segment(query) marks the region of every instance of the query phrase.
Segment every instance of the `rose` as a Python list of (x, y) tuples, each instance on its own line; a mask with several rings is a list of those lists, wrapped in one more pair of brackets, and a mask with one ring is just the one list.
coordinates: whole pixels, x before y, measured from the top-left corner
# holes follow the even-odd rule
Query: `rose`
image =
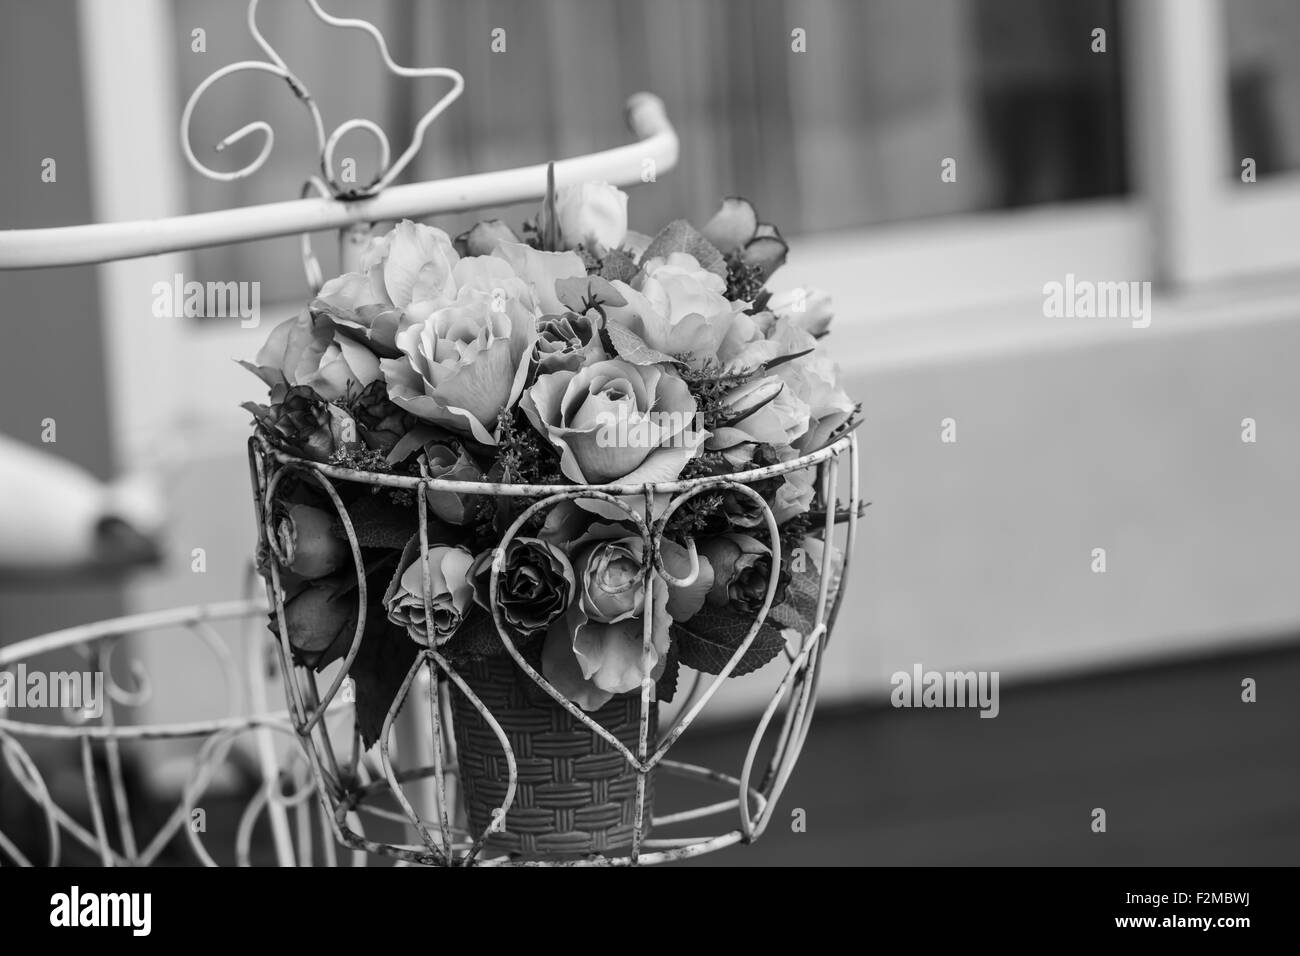
[[(404, 550), (396, 572), (385, 594), (384, 601), (389, 621), (405, 628), (412, 639), (421, 644), (443, 645), (456, 632), (472, 600), (472, 587), (468, 579), (468, 572), (473, 560), (469, 552), (462, 547), (428, 544), (427, 562), (420, 561), (421, 551), (418, 535), (411, 539)], [(424, 577), (426, 562), (429, 576), (428, 606), (432, 614), (431, 620), (426, 618)]]
[(474, 437), (483, 444), (496, 444), (491, 432), (511, 395), (515, 374), (535, 332), (535, 319), (527, 288), (510, 274), (493, 276), (493, 270), (507, 269), (506, 265), (485, 257), (463, 260), (466, 285), (454, 304), (435, 310), (426, 319), (403, 328), (395, 339), (402, 358), (382, 360), (381, 365), (392, 401), (419, 418)]
[(615, 281), (610, 284), (625, 302), (604, 308), (608, 323), (628, 330), (648, 347), (664, 355), (680, 359), (695, 368), (718, 362), (729, 368), (754, 367), (777, 354), (777, 347), (767, 342), (754, 318), (744, 313), (745, 304), (727, 300), (725, 279), (702, 266), (690, 253), (674, 252), (667, 256), (650, 258), (630, 282)]
[(670, 481), (678, 477), (687, 461), (696, 455), (708, 432), (694, 430), (696, 404), (685, 382), (656, 366), (639, 366), (615, 358), (587, 365), (577, 371), (560, 370), (541, 376), (522, 396), (520, 404), (533, 426), (561, 452), (561, 470), (572, 482), (589, 484)]
[(606, 307), (607, 322), (624, 327), (640, 338), (648, 346), (666, 355), (687, 357), (694, 365), (715, 357), (720, 336), (713, 323), (729, 319), (733, 309), (725, 294), (725, 281), (715, 273), (702, 268), (694, 256), (686, 253), (673, 253), (666, 257), (655, 257), (646, 262), (630, 284), (619, 280), (610, 283), (625, 301), (625, 305)]
[[(829, 359), (817, 354), (810, 354), (782, 363), (773, 369), (774, 373), (789, 385), (795, 395), (809, 407), (810, 427), (794, 444), (795, 449), (804, 454), (826, 446), (831, 435), (851, 419), (858, 407), (840, 386), (837, 366)], [(805, 353), (817, 348), (813, 336), (786, 317), (781, 317), (773, 324), (769, 337), (782, 355)]]
[(374, 240), (361, 257), (360, 267), (370, 280), (371, 289), (376, 295), (385, 294), (388, 302), (401, 309), (411, 318), (419, 319), (450, 298), (453, 292), (452, 271), (459, 258), (448, 234), (438, 228), (403, 220), (382, 238)]
[(334, 404), (323, 402), (309, 386), (295, 386), (285, 393), (282, 400), (269, 406), (246, 402), (241, 406), (253, 414), (258, 423), (285, 446), (312, 460), (326, 463), (337, 452), (355, 449), (358, 444), (356, 423), (343, 409)]
[(833, 312), (830, 295), (823, 290), (804, 287), (793, 288), (772, 294), (767, 303), (767, 309), (779, 318), (787, 318), (796, 326), (816, 337), (820, 337), (826, 333), (833, 316)]
[(755, 528), (766, 524), (766, 518), (762, 505), (754, 498), (735, 489), (728, 489), (723, 492), (722, 501), (717, 512), (725, 527)]
[(255, 373), (271, 388), (273, 400), (290, 387), (307, 386), (326, 401), (337, 400), (359, 392), (380, 377), (379, 359), (365, 347), (335, 333), (335, 328), (329, 317), (306, 311), (279, 324), (272, 331), (252, 363), (239, 363)]
[(781, 378), (769, 375), (733, 388), (722, 397), (721, 410), (725, 424), (715, 429), (705, 445), (708, 450), (721, 452), (730, 464), (739, 469), (752, 464), (757, 444), (764, 444), (776, 447), (790, 445), (806, 432), (809, 426), (810, 409)]
[[(782, 524), (791, 519), (808, 511), (815, 496), (815, 471), (811, 466), (786, 473), (782, 484), (778, 489), (771, 507), (777, 524)], [(797, 456), (798, 452), (793, 449), (783, 449), (779, 452), (786, 461)]]
[[(686, 588), (669, 585), (656, 573), (652, 608), (646, 611), (642, 562), (646, 559), (643, 540), (612, 525), (597, 525), (575, 548), (574, 568), (579, 592), (564, 619), (553, 623), (549, 629), (542, 650), (542, 674), (559, 692), (586, 711), (597, 710), (616, 694), (637, 690), (645, 678), (658, 679), (666, 665), (672, 621), (686, 621), (699, 610), (714, 580), (708, 560), (701, 555), (696, 580)], [(688, 576), (690, 561), (684, 548), (667, 539), (658, 546), (666, 569), (678, 579)], [(643, 645), (644, 614), (651, 614), (652, 637), (648, 649)]]
[[(564, 552), (550, 543), (536, 538), (515, 537), (506, 546), (498, 578), (497, 604), (507, 625), (525, 638), (543, 631), (563, 615), (574, 597), (576, 586), (574, 570)], [(491, 611), (491, 569), (498, 549), (490, 548), (477, 555), (469, 572), (474, 591), (474, 601), (485, 609)]]
[(831, 360), (822, 357), (808, 356), (779, 366), (774, 371), (809, 409), (809, 427), (792, 445), (803, 454), (825, 447), (833, 433), (851, 419), (857, 407), (838, 383), (837, 368)]
[[(712, 607), (733, 607), (743, 614), (757, 614), (763, 607), (770, 581), (772, 566), (771, 550), (767, 545), (747, 535), (734, 532), (705, 540), (697, 546), (700, 555), (709, 559), (715, 579), (705, 601)], [(782, 584), (778, 579), (778, 594)]]
[(325, 511), (304, 503), (296, 503), (285, 507), (276, 522), (274, 541), (278, 558), (284, 567), (305, 579), (313, 579), (323, 577), (335, 571), (345, 563), (349, 554), (348, 546), (331, 532), (332, 518)]
[(459, 258), (449, 237), (440, 229), (404, 220), (383, 236), (372, 238), (360, 261), (360, 271), (346, 274), (330, 280), (323, 285), (311, 308), (329, 315), (345, 334), (365, 343), (381, 357), (397, 358), (396, 335), (405, 321), (418, 321), (455, 298), (452, 270)]
[(369, 385), (348, 407), (360, 431), (361, 436), (368, 448), (387, 455), (412, 428), (415, 422), (412, 416), (394, 404), (388, 397), (386, 382), (377, 380)]
[[(427, 443), (424, 448), (430, 478), (477, 482), (483, 480), (483, 474), (476, 464), (467, 456), (463, 448), (440, 443)], [(476, 496), (430, 487), (425, 495), (429, 507), (439, 518), (453, 524), (464, 524), (473, 514), (472, 504)]]
[(531, 293), (536, 310), (535, 314), (557, 314), (566, 310), (556, 292), (556, 284), (559, 279), (585, 277), (587, 273), (584, 263), (577, 253), (542, 251), (521, 243), (502, 242), (494, 250), (492, 257), (501, 259), (509, 265), (514, 275), (520, 278)]
[(692, 315), (710, 317), (729, 314), (734, 310), (725, 295), (726, 283), (721, 276), (702, 267), (695, 257), (687, 253), (676, 252), (664, 257), (653, 258), (643, 265), (639, 289), (653, 307), (673, 325)]
[[(346, 655), (351, 646), (357, 623), (357, 604), (354, 596), (341, 594), (338, 580), (326, 579), (306, 582), (286, 595), (283, 607), (288, 639), (297, 662), (318, 671)], [(270, 615), (270, 630), (278, 635), (280, 626), (275, 613)]]
[(750, 314), (736, 311), (732, 316), (718, 344), (717, 353), (718, 363), (724, 373), (731, 374), (750, 373), (781, 356), (781, 343), (769, 340), (765, 330), (766, 320), (775, 318), (769, 313)]
[(461, 257), (490, 255), (502, 242), (519, 242), (518, 238), (508, 225), (498, 219), (478, 221), (471, 229), (454, 239), (454, 246)]
[(562, 369), (575, 371), (588, 361), (601, 360), (606, 357), (595, 330), (595, 322), (591, 317), (570, 312), (561, 315), (547, 316), (538, 321), (538, 335), (533, 350), (533, 359), (536, 363), (538, 374), (545, 374)]
[(746, 283), (758, 290), (775, 271), (785, 260), (789, 248), (774, 225), (759, 222), (756, 211), (750, 202), (740, 197), (727, 197), (719, 210), (703, 228), (701, 233), (729, 260), (737, 261), (753, 275)]
[(581, 244), (599, 257), (620, 246), (627, 232), (627, 193), (605, 182), (588, 182), (558, 189), (555, 200), (555, 210), (565, 248), (572, 249)]

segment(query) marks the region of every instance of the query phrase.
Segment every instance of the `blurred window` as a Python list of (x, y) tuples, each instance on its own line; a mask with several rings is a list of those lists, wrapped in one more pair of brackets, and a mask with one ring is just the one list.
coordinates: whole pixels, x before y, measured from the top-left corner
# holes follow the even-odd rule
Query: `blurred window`
[[(707, 218), (725, 193), (745, 194), (789, 235), (1121, 195), (1128, 192), (1115, 0), (654, 0), (507, 2), (330, 0), (330, 13), (366, 17), (382, 30), (398, 63), (451, 65), (465, 73), (466, 93), (432, 128), (406, 179), (439, 178), (585, 153), (626, 142), (621, 110), (627, 95), (646, 88), (662, 96), (683, 143), (679, 167), (654, 184), (631, 191), (632, 221), (648, 231), (674, 217)], [(416, 118), (445, 87), (445, 81), (396, 79), (384, 72), (368, 36), (324, 27), (299, 2), (261, 6), (262, 31), (314, 93), (329, 130), (352, 115), (373, 118), (388, 132), (395, 156), (404, 149)], [(192, 140), (198, 157), (218, 169), (238, 169), (262, 148), (256, 136), (219, 156), (210, 145), (254, 118), (267, 119), (276, 130), (276, 147), (264, 169), (237, 184), (212, 182), (185, 170), (191, 212), (294, 198), (316, 160), (307, 114), (280, 81), (261, 73), (224, 79), (206, 94), (195, 115)], [(245, 30), (243, 4), (179, 0), (174, 25), (183, 51), (195, 26), (207, 31), (207, 51), (179, 57), (179, 106), (210, 70), (239, 58), (263, 59)], [(301, 297), (302, 273), (295, 243), (272, 240), (197, 252), (195, 270), (204, 278), (262, 281), (264, 302)], [(336, 154), (357, 159), (359, 181), (369, 180), (377, 154), (365, 133), (351, 133)], [(521, 207), (438, 219), (453, 235), (481, 216), (497, 214), (514, 223), (533, 210)], [(327, 275), (333, 265), (332, 236), (317, 243)], [(940, 182), (941, 161), (956, 159), (957, 182)], [(1106, 54), (1092, 52), (1094, 29), (1106, 30)], [(492, 52), (493, 30), (504, 29), (505, 52)], [(806, 52), (793, 52), (795, 29), (805, 30)]]
[(1233, 159), (1229, 175), (1238, 177), (1242, 158), (1250, 157), (1256, 161), (1256, 175), (1262, 177), (1300, 170), (1300, 5), (1293, 0), (1232, 0), (1224, 5), (1227, 44), (1229, 97)]

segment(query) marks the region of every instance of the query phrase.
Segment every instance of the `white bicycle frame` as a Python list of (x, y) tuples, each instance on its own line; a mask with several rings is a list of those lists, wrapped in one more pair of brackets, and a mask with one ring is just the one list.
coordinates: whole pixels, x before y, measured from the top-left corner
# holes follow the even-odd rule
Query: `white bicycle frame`
[[(355, 224), (438, 215), (540, 199), (546, 191), (547, 165), (539, 165), (391, 187), (372, 198), (350, 201), (327, 198), (308, 198), (163, 219), (90, 224), (78, 226), (0, 231), (0, 271), (100, 263), (331, 229), (344, 229)], [(636, 185), (676, 166), (679, 150), (678, 138), (658, 97), (642, 92), (628, 99), (627, 123), (639, 142), (554, 163), (557, 186), (598, 179), (620, 186)]]
[[(62, 227), (0, 230), (0, 270), (19, 270), (105, 263), (226, 244), (337, 229), (346, 255), (348, 233), (356, 226), (406, 218), (413, 219), (541, 199), (547, 191), (548, 165), (539, 165), (391, 187), (365, 199), (308, 198), (176, 217)], [(659, 97), (641, 92), (628, 99), (625, 119), (638, 142), (553, 163), (556, 186), (600, 179), (622, 187), (649, 181), (676, 166), (680, 144)], [(269, 730), (257, 730), (258, 756), (268, 788), (268, 809), (277, 855), (282, 865), (291, 865), (294, 858), (286, 809), (269, 796), (277, 777)], [(266, 715), (270, 710), (264, 683), (253, 687), (252, 713)], [(205, 610), (195, 607), (192, 611), (202, 617)]]

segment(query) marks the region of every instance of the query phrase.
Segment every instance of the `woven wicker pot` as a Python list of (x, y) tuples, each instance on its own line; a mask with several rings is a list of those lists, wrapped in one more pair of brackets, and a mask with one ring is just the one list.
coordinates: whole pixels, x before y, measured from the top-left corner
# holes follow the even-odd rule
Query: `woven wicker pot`
[[(636, 815), (638, 775), (621, 753), (552, 700), (539, 701), (540, 694), (529, 694), (525, 681), (530, 681), (510, 657), (497, 657), (458, 667), (458, 672), (500, 724), (516, 757), (517, 788), (513, 804), (505, 818), (505, 830), (492, 833), (487, 847), (532, 859), (626, 852), (632, 845)], [(493, 812), (504, 804), (509, 781), (508, 765), (500, 740), (465, 694), (453, 685), (452, 704), (461, 783), (471, 831), (476, 837), (493, 822)], [(640, 694), (618, 696), (589, 717), (606, 728), (634, 754), (639, 742)], [(648, 833), (653, 801), (653, 771), (646, 779), (643, 836)], [(650, 739), (653, 746), (657, 721), (657, 705), (650, 705)]]

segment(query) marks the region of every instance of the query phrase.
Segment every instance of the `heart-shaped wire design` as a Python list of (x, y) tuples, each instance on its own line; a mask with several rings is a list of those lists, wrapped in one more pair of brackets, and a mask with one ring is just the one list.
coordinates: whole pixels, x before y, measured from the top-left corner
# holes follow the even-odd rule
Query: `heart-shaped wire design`
[[(213, 72), (195, 88), (183, 110), (180, 127), (181, 148), (190, 166), (209, 179), (228, 182), (245, 178), (258, 171), (266, 162), (274, 146), (274, 130), (267, 121), (255, 120), (226, 136), (214, 146), (219, 152), (257, 132), (263, 134), (264, 140), (258, 155), (243, 167), (231, 172), (221, 172), (204, 165), (193, 152), (190, 143), (190, 126), (196, 103), (211, 86), (226, 76), (243, 71), (264, 72), (284, 79), (310, 113), (317, 143), (321, 183), (337, 198), (357, 199), (375, 195), (393, 182), (405, 169), (422, 146), (427, 129), (464, 91), (464, 78), (457, 70), (444, 67), (404, 67), (394, 61), (381, 32), (371, 23), (361, 19), (336, 17), (323, 10), (317, 0), (305, 0), (311, 12), (327, 26), (363, 31), (373, 39), (386, 69), (394, 75), (406, 78), (447, 78), (453, 85), (418, 121), (407, 149), (392, 162), (389, 138), (375, 122), (362, 118), (351, 118), (338, 125), (327, 136), (319, 107), (308, 88), (263, 35), (256, 22), (257, 0), (250, 0), (247, 15), (248, 31), (270, 61), (246, 60), (230, 64)], [(379, 172), (366, 186), (343, 185), (333, 173), (334, 152), (342, 138), (352, 130), (363, 130), (375, 137), (380, 153)]]
[[(769, 616), (778, 586), (781, 557), (777, 520), (764, 498), (747, 483), (789, 466), (660, 486), (646, 486), (630, 496), (621, 488), (538, 486), (512, 489), (534, 498), (502, 535), (490, 571), (491, 612), (500, 642), (518, 668), (560, 707), (618, 753), (637, 775), (636, 820), (631, 851), (621, 862), (636, 864), (643, 857), (657, 862), (757, 839), (764, 831), (796, 763), (810, 727), (823, 651), (843, 599), (842, 576), (855, 540), (858, 492), (856, 443), (850, 435), (797, 463), (805, 467), (820, 463), (821, 501), (834, 503), (840, 451), (849, 454), (850, 506), (846, 511), (825, 507), (821, 540), (831, 541), (838, 518), (847, 517), (848, 529), (839, 582), (833, 582), (829, 556), (823, 557), (812, 627), (785, 651), (790, 665), (754, 730), (739, 778), (666, 759), (667, 753), (697, 718), (749, 650)], [(566, 500), (593, 499), (620, 511), (643, 546), (641, 568), (627, 586), (644, 588), (643, 607), (652, 608), (655, 587), (691, 585), (701, 570), (694, 541), (685, 542), (690, 571), (680, 579), (666, 568), (659, 544), (672, 514), (697, 494), (725, 490), (747, 497), (760, 512), (774, 550), (765, 602), (745, 637), (717, 674), (698, 677), (669, 730), (662, 734), (648, 725), (655, 681), (647, 676), (640, 687), (641, 720), (635, 751), (562, 694), (518, 651), (498, 598), (508, 543), (538, 514)], [(444, 866), (500, 863), (503, 858), (479, 859), (496, 825), (474, 834), (452, 825), (448, 814), (456, 799), (447, 792), (447, 777), (456, 755), (444, 753), (449, 685), (454, 685), (483, 719), (505, 755), (509, 778), (498, 814), (509, 814), (517, 794), (516, 758), (502, 725), (430, 638), (410, 666), (387, 713), (379, 737), (382, 777), (359, 787), (348, 783), (323, 720), (360, 643), (356, 634), (340, 670), (321, 695), (309, 670), (292, 665), (278, 586), (272, 566), (272, 603), (281, 616), (279, 648), (289, 686), (290, 716), (306, 749), (318, 793), (331, 811), (334, 834), (343, 845), (412, 862)], [(714, 813), (728, 805), (739, 813), (739, 829), (703, 840), (648, 841), (681, 848), (644, 853), (646, 775), (659, 767), (737, 788), (735, 799), (709, 808)], [(483, 482), (471, 488), (431, 478), (423, 461), (419, 478), (371, 475), (302, 461), (272, 450), (255, 438), (249, 442), (263, 535), (271, 535), (267, 512), (282, 474), (309, 471), (330, 497), (360, 567), (355, 532), (330, 479), (414, 487), (427, 619), (431, 619), (426, 495), (449, 485), (467, 493), (510, 494), (506, 487)], [(415, 702), (412, 693), (423, 671), (428, 677), (420, 696), (427, 696), (433, 743), (432, 766), (398, 771), (389, 752), (399, 710)], [(368, 798), (383, 792), (394, 798), (420, 842), (414, 846), (375, 843), (351, 825)], [(437, 820), (424, 817), (403, 791), (402, 784), (430, 777), (436, 789)], [(756, 781), (757, 754), (784, 701), (785, 708), (774, 752)], [(648, 662), (653, 634), (652, 613), (643, 615), (642, 661)], [(696, 810), (657, 818), (655, 826), (695, 818)], [(656, 499), (658, 492), (673, 492), (666, 503)]]

